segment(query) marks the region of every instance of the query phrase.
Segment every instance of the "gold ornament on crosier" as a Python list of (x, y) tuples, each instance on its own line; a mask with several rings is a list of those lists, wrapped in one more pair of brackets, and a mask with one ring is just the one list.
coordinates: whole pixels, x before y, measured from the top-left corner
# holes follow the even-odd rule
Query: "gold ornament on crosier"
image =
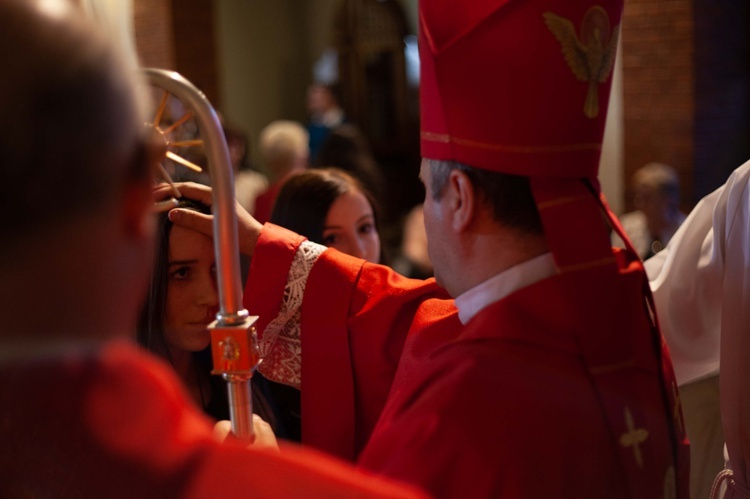
[(549, 12), (543, 14), (545, 23), (560, 44), (566, 62), (574, 75), (579, 81), (588, 82), (589, 86), (584, 105), (584, 114), (589, 118), (596, 118), (599, 112), (598, 97), (598, 84), (605, 82), (609, 77), (613, 69), (620, 29), (620, 25), (616, 26), (610, 33), (610, 25), (609, 18), (605, 10), (599, 6), (593, 6), (586, 12), (581, 23), (580, 32), (580, 38), (570, 20)]
[[(201, 172), (202, 168), (174, 152), (173, 148), (203, 146), (203, 140), (190, 140), (176, 141), (171, 139), (172, 133), (193, 117), (190, 111), (185, 112), (180, 118), (165, 127), (162, 127), (162, 121), (170, 94), (169, 92), (165, 91), (162, 96), (160, 104), (156, 112), (153, 122), (144, 124), (149, 128), (153, 130), (154, 136), (163, 141), (165, 157), (196, 172)], [(162, 179), (171, 185), (174, 197), (178, 198), (182, 196), (175, 186), (171, 177), (161, 162), (155, 164), (156, 170), (156, 177)], [(172, 208), (176, 205), (175, 198), (157, 203), (155, 207), (156, 211), (165, 211)]]

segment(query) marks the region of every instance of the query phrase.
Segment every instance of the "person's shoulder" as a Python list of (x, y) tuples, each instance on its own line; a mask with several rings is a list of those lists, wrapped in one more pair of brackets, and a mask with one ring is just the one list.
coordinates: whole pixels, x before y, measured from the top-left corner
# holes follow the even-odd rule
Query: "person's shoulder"
[(726, 190), (728, 196), (737, 198), (742, 197), (750, 197), (750, 190), (748, 187), (750, 184), (750, 160), (733, 171), (724, 186), (720, 187), (719, 190)]
[(733, 177), (739, 180), (739, 179), (747, 181), (750, 180), (750, 161), (747, 161), (735, 169), (729, 178)]
[[(100, 366), (90, 388), (90, 399), (95, 403), (97, 410), (92, 412), (91, 423), (93, 428), (98, 425), (108, 428), (102, 433), (111, 439), (110, 444), (115, 448), (142, 448), (144, 456), (156, 454), (148, 449), (159, 448), (168, 449), (172, 446), (188, 449), (191, 443), (203, 442), (212, 439), (212, 427), (207, 418), (190, 403), (187, 393), (171, 367), (152, 355), (126, 343), (117, 342), (102, 351), (99, 357)], [(153, 429), (144, 432), (146, 425)]]
[[(542, 378), (549, 379), (554, 378), (553, 373), (538, 364), (549, 354), (543, 350), (527, 344), (501, 338), (465, 338), (458, 334), (458, 338), (449, 339), (446, 344), (436, 347), (427, 362), (422, 366), (423, 392), (426, 396), (445, 402), (445, 410), (451, 411), (465, 404), (475, 406), (477, 400), (484, 400), (483, 410), (504, 412), (504, 402), (496, 404), (500, 399), (489, 400), (485, 398), (486, 393), (498, 393), (511, 398), (535, 391), (535, 386)], [(517, 406), (515, 410), (522, 410), (524, 406)], [(455, 404), (457, 400), (462, 402)]]
[[(13, 404), (4, 421), (8, 426), (0, 431), (6, 450), (0, 452), (0, 462), (7, 463), (11, 454), (15, 463), (6, 470), (13, 474), (13, 483), (21, 484), (41, 496), (110, 497), (133, 497), (179, 495), (193, 468), (213, 440), (211, 425), (185, 398), (176, 377), (170, 375), (169, 368), (128, 344), (117, 343), (64, 352), (18, 367), (28, 380), (42, 373), (46, 382), (39, 385), (39, 397), (13, 398)], [(6, 395), (0, 385), (0, 401), (5, 403)], [(37, 399), (43, 400), (44, 412), (39, 412)], [(29, 413), (37, 415), (32, 418), (23, 417)]]
[(513, 410), (509, 411), (504, 401), (496, 406), (491, 402), (486, 405), (485, 409), (496, 411), (504, 417), (514, 418), (555, 406), (563, 412), (569, 408), (567, 400), (558, 396), (560, 392), (575, 393), (581, 403), (594, 401), (585, 367), (582, 363), (575, 344), (567, 338), (568, 332), (547, 330), (545, 321), (527, 321), (523, 327), (491, 311), (466, 326), (459, 337), (434, 350), (429, 367), (430, 374), (426, 376), (434, 394), (447, 393), (469, 404), (474, 396), (486, 401), (485, 393), (497, 393), (516, 400)]

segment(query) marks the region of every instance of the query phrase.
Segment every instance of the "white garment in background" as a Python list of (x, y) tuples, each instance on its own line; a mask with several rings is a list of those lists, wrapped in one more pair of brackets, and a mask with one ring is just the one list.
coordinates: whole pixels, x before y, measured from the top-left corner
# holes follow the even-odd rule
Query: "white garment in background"
[(699, 202), (664, 250), (644, 262), (654, 297), (662, 333), (669, 347), (678, 385), (682, 385), (718, 372), (721, 310), (721, 292), (724, 264), (723, 254), (715, 249), (712, 215), (721, 193), (721, 188)]
[(663, 333), (671, 351), (678, 383), (683, 384), (717, 373), (721, 362), (721, 413), (730, 461), (735, 480), (746, 488), (750, 482), (750, 363), (750, 185), (750, 162), (746, 162), (732, 174), (725, 185), (703, 199), (690, 214), (665, 250), (645, 263), (650, 278)]
[(269, 186), (269, 182), (266, 176), (256, 171), (255, 170), (241, 170), (235, 174), (234, 186), (235, 188), (235, 197), (242, 207), (252, 215), (255, 211), (255, 204), (257, 197), (267, 190)]

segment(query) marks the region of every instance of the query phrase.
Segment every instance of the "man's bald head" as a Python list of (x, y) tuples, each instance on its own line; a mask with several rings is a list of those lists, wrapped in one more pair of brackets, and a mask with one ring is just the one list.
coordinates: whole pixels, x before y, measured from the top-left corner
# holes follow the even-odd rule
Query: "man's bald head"
[(147, 166), (143, 144), (143, 122), (135, 92), (135, 68), (128, 68), (112, 43), (88, 23), (84, 16), (64, 0), (5, 0), (0, 3), (0, 65), (3, 69), (0, 90), (0, 197), (11, 210), (0, 222), (0, 233), (12, 240), (50, 224), (61, 223), (73, 216), (94, 209), (116, 194), (126, 180), (145, 175)]

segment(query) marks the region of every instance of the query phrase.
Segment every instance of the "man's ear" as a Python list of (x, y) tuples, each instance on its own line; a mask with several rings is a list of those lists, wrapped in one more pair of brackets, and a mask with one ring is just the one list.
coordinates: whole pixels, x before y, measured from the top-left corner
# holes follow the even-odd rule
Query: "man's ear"
[(451, 210), (452, 226), (456, 232), (464, 232), (472, 223), (476, 216), (475, 212), (477, 205), (477, 193), (474, 187), (466, 173), (457, 169), (455, 169), (450, 172), (447, 189), (450, 201), (449, 206)]

